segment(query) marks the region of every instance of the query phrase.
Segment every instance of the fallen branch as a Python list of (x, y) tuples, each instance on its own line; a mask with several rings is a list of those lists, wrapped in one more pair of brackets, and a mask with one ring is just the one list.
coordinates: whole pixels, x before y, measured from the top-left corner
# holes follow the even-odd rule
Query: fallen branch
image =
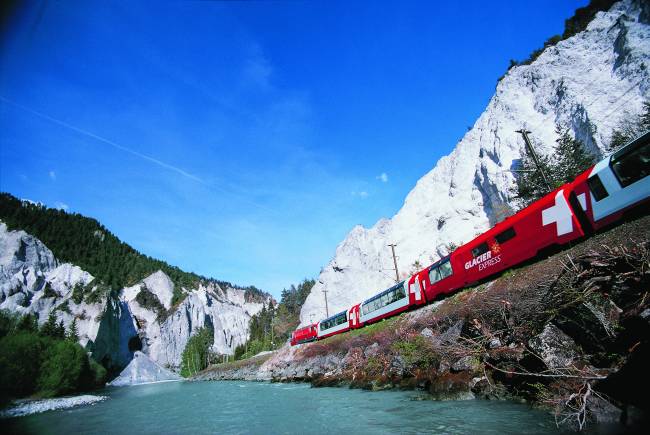
[(483, 362), (491, 368), (504, 373), (512, 375), (529, 376), (537, 377), (556, 378), (570, 378), (574, 379), (595, 380), (602, 380), (608, 378), (605, 376), (589, 376), (581, 375), (559, 374), (538, 373), (530, 372), (520, 372), (502, 369), (486, 361)]

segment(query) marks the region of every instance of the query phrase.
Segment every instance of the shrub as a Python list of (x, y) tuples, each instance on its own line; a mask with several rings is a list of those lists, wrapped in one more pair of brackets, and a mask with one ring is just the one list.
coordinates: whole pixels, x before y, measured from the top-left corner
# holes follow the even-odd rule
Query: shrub
[(35, 390), (40, 368), (43, 353), (49, 341), (32, 332), (26, 332), (22, 331), (15, 334), (11, 334), (0, 339), (0, 395), (7, 397), (19, 397), (31, 394)]
[(34, 315), (20, 316), (0, 310), (0, 393), (0, 404), (11, 398), (28, 396), (35, 394), (41, 396), (51, 396), (90, 389), (104, 384), (106, 379), (106, 369), (87, 356), (86, 352), (76, 341), (76, 321), (71, 325), (67, 340), (60, 331), (64, 327), (56, 324), (56, 319), (52, 314), (39, 332)]
[(42, 366), (38, 380), (38, 387), (42, 396), (48, 397), (75, 392), (86, 387), (91, 387), (93, 377), (90, 369), (90, 365), (85, 351), (79, 344), (68, 341), (58, 341), (49, 348)]
[(166, 313), (166, 309), (162, 304), (157, 296), (153, 293), (143, 284), (142, 288), (136, 296), (135, 300), (139, 305), (156, 313), (159, 320), (163, 318)]
[(84, 286), (80, 283), (79, 283), (74, 286), (73, 291), (71, 298), (76, 305), (81, 304), (83, 300), (84, 294)]
[(432, 344), (424, 337), (420, 335), (416, 335), (406, 340), (399, 340), (393, 344), (393, 350), (403, 357), (405, 363), (410, 367), (429, 368), (437, 366), (439, 359), (433, 348)]
[(206, 368), (211, 363), (214, 358), (213, 354), (210, 350), (214, 340), (213, 329), (206, 327), (198, 329), (194, 335), (190, 337), (182, 354), (181, 369), (181, 376), (188, 377), (193, 375)]

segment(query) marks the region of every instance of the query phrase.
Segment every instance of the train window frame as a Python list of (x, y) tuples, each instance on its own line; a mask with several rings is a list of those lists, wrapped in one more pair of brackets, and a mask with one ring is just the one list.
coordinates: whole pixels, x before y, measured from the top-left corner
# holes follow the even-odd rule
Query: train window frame
[[(446, 259), (446, 260), (439, 263), (431, 267), (429, 271), (429, 280), (431, 284), (434, 284), (452, 275), (453, 275), (453, 268), (451, 264), (450, 259)], [(435, 274), (434, 278), (431, 276)], [(443, 269), (445, 273), (443, 275)]]
[(362, 315), (368, 315), (368, 314), (383, 308), (407, 296), (404, 282), (401, 282), (400, 284), (390, 288), (376, 295), (362, 303), (361, 308)]
[[(650, 164), (648, 164), (645, 172), (638, 167), (629, 167), (630, 164), (634, 164), (634, 157), (644, 156), (650, 159), (650, 140), (645, 136), (640, 138), (638, 143), (624, 148), (613, 154), (610, 160), (609, 165), (612, 171), (615, 175), (620, 185), (624, 188), (650, 175)], [(633, 175), (629, 176), (624, 175), (626, 172)], [(638, 159), (642, 161), (644, 159)]]
[(483, 242), (473, 248), (472, 248), (471, 252), (473, 257), (475, 258), (489, 251), (490, 250), (488, 245), (487, 242)]
[(321, 327), (321, 332), (331, 329), (344, 323), (348, 321), (347, 316), (347, 311), (344, 311), (337, 314), (326, 319), (320, 323)]
[(604, 186), (598, 174), (595, 174), (587, 179), (587, 184), (592, 197), (597, 202), (609, 196), (609, 192), (607, 190)]
[(408, 295), (407, 294), (406, 290), (403, 283), (402, 285), (397, 288), (396, 291), (397, 299), (395, 300), (399, 300), (404, 298)]
[(513, 225), (505, 230), (495, 236), (495, 239), (498, 244), (502, 244), (512, 239), (517, 235)]

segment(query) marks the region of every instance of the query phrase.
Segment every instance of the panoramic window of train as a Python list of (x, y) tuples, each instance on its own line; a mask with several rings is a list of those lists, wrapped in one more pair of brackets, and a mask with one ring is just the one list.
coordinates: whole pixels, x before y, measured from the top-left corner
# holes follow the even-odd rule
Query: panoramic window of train
[(595, 175), (587, 179), (587, 183), (590, 190), (592, 194), (592, 196), (595, 200), (597, 202), (609, 196), (609, 194), (603, 185), (598, 175)]
[(431, 284), (433, 284), (451, 275), (452, 275), (453, 271), (449, 260), (448, 260), (435, 267), (430, 270), (429, 277)]
[(495, 236), (495, 241), (496, 239), (497, 243), (501, 244), (515, 237), (516, 235), (515, 231), (513, 227), (510, 227), (499, 234)]
[(449, 260), (448, 260), (439, 265), (439, 274), (440, 278), (439, 279), (441, 280), (453, 274), (453, 272), (451, 264)]
[(617, 153), (612, 156), (611, 161), (611, 166), (622, 187), (626, 187), (631, 184), (649, 175), (650, 173), (650, 140), (640, 146), (636, 147), (631, 150), (625, 150), (621, 154)]
[(406, 295), (406, 294), (404, 286), (403, 285), (399, 287), (396, 292), (397, 298), (397, 300), (401, 299), (407, 296)]
[(477, 257), (485, 253), (489, 250), (487, 243), (481, 243), (481, 244), (472, 249), (472, 253), (473, 257)]

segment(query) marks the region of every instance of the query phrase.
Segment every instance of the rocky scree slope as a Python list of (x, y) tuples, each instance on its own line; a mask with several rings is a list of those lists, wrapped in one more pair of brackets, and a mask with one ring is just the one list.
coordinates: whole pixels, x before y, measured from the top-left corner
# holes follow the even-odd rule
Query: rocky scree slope
[(182, 289), (186, 296), (179, 305), (171, 306), (174, 285), (167, 275), (161, 271), (155, 272), (135, 285), (118, 291), (112, 291), (94, 279), (92, 275), (73, 264), (59, 262), (48, 248), (38, 239), (23, 231), (9, 231), (4, 223), (0, 220), (0, 309), (6, 309), (23, 314), (36, 314), (40, 325), (53, 313), (68, 328), (75, 318), (81, 344), (91, 351), (95, 359), (114, 371), (119, 371), (131, 361), (134, 351), (141, 350), (160, 366), (179, 369), (182, 352), (190, 336), (199, 328), (209, 325), (214, 331), (213, 351), (219, 354), (232, 354), (236, 346), (246, 342), (249, 335), (249, 319), (271, 301), (270, 295), (251, 300), (243, 289), (223, 288), (213, 281), (201, 282), (197, 288)]
[(392, 259), (388, 243), (397, 243), (398, 267), (405, 276), (414, 271), (413, 264), (417, 261), (424, 267), (447, 253), (449, 244), (467, 242), (510, 213), (514, 203), (510, 193), (514, 180), (511, 170), (517, 167), (524, 152), (523, 138), (515, 131), (524, 127), (532, 132), (530, 136), (541, 153), (549, 153), (556, 140), (556, 124), (568, 127), (573, 135), (583, 141), (592, 152), (600, 155), (609, 142), (612, 130), (621, 122), (642, 113), (642, 103), (650, 97), (650, 2), (637, 0), (625, 0), (615, 4), (609, 11), (598, 13), (585, 30), (544, 50), (532, 64), (513, 67), (498, 84), (495, 93), (484, 112), (449, 155), (441, 159), (432, 170), (419, 180), (396, 215), (390, 219), (382, 219), (371, 228), (355, 227), (338, 246), (334, 258), (323, 269), (301, 311), (301, 325), (326, 317), (323, 290), (327, 290), (330, 314), (345, 309), (392, 285), (391, 275), (385, 271), (392, 268)]
[(196, 380), (235, 379), (311, 382), (315, 386), (343, 385), (374, 390), (396, 388), (428, 391), (435, 400), (456, 400), (476, 398), (525, 400), (548, 408), (563, 422), (578, 429), (588, 422), (642, 424), (650, 410), (646, 396), (650, 387), (647, 372), (650, 360), (650, 215), (598, 235), (547, 259), (506, 272), (497, 279), (463, 291), (444, 300), (364, 328), (317, 342), (283, 348), (272, 355), (247, 361), (212, 366), (196, 376)]

